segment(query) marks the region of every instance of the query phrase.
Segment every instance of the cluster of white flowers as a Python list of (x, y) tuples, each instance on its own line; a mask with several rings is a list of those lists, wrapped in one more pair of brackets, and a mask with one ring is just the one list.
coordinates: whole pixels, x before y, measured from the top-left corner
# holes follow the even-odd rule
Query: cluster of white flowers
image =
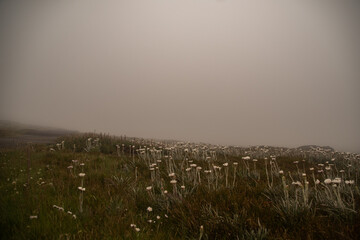
[(137, 227), (136, 224), (130, 224), (130, 226), (132, 229), (133, 227), (135, 231), (138, 232), (140, 231), (140, 228)]
[(341, 182), (341, 178), (336, 178), (332, 180), (332, 183), (336, 184), (340, 184)]
[(292, 182), (292, 185), (296, 185), (301, 187), (302, 185), (300, 181), (294, 181), (296, 182)]
[(325, 184), (329, 184), (333, 181), (330, 179), (325, 179), (324, 182)]
[(53, 208), (55, 208), (61, 211), (64, 211), (64, 208), (62, 207), (56, 206), (58, 205), (53, 205)]
[[(53, 205), (53, 208), (55, 208), (59, 210), (60, 211), (65, 212), (64, 208), (56, 205)], [(74, 215), (71, 211), (67, 211), (66, 213), (73, 217), (75, 220), (77, 218), (75, 214)]]
[(345, 180), (345, 184), (351, 185), (355, 183), (355, 181), (353, 180)]
[(221, 170), (221, 167), (215, 165), (213, 166), (214, 170), (218, 169), (216, 170)]

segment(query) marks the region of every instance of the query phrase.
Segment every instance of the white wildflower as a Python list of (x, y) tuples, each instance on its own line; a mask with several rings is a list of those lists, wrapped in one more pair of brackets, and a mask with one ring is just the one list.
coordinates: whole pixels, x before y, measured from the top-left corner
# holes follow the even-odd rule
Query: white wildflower
[(339, 184), (341, 183), (341, 178), (336, 178), (332, 180), (332, 183)]
[(324, 182), (325, 184), (329, 184), (333, 181), (330, 179), (325, 179)]

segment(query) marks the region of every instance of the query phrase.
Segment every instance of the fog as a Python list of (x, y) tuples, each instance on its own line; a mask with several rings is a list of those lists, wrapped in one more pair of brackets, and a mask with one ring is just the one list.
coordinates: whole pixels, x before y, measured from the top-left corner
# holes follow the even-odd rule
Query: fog
[(97, 1), (65, 1), (0, 1), (0, 119), (85, 131), (93, 131), (121, 135), (245, 146), (252, 145), (265, 145), (295, 147), (306, 144), (329, 145), (337, 150), (360, 152), (360, 46), (360, 1), (314, 1), (256, 0), (252, 1), (230, 0), (155, 0)]

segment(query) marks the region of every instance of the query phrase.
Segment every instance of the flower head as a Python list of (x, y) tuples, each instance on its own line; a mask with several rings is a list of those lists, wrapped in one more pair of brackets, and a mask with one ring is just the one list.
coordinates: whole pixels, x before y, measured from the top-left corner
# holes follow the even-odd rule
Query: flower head
[(325, 184), (329, 184), (333, 181), (330, 179), (325, 179), (324, 182)]

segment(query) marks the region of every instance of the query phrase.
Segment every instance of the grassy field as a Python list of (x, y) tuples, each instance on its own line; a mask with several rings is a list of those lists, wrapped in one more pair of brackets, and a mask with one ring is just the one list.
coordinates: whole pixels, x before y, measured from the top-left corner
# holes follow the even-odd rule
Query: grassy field
[(297, 152), (278, 148), (226, 148), (202, 144), (166, 143), (136, 139), (117, 138), (104, 135), (81, 134), (58, 138), (58, 144), (20, 146), (16, 148), (2, 148), (0, 154), (0, 239), (360, 239), (360, 217), (359, 210), (360, 198), (358, 175), (360, 167), (359, 155), (313, 150)]

